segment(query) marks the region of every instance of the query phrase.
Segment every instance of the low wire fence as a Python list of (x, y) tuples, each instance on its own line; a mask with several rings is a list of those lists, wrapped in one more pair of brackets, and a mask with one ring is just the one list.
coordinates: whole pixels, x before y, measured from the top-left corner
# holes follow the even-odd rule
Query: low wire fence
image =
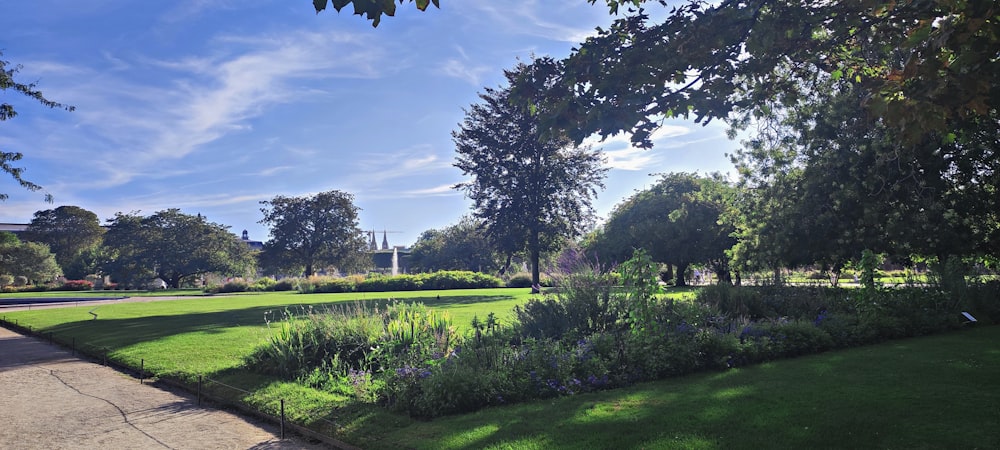
[[(233, 409), (247, 415), (278, 425), (280, 438), (285, 439), (286, 430), (296, 433), (307, 438), (317, 440), (338, 449), (354, 450), (358, 448), (308, 427), (289, 420), (285, 414), (286, 400), (281, 398), (272, 405), (274, 412), (265, 411), (241, 399), (252, 394), (251, 391), (199, 374), (196, 381), (155, 373), (146, 369), (147, 358), (140, 358), (138, 367), (113, 359), (108, 347), (93, 345), (86, 342), (78, 341), (76, 337), (59, 334), (49, 331), (35, 329), (30, 325), (22, 324), (16, 319), (11, 320), (6, 316), (1, 316), (0, 326), (23, 335), (34, 337), (68, 350), (72, 356), (89, 360), (94, 363), (109, 367), (136, 378), (140, 384), (160, 384), (188, 392), (197, 406), (205, 406), (209, 404), (219, 407)], [(315, 420), (336, 429), (338, 423), (322, 417)]]

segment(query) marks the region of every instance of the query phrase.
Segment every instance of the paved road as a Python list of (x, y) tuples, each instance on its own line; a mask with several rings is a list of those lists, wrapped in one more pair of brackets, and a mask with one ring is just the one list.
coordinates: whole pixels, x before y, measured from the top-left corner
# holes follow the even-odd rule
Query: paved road
[(0, 448), (34, 449), (318, 449), (326, 447), (293, 439), (279, 440), (274, 426), (255, 422), (227, 412), (199, 407), (186, 395), (145, 385), (114, 370), (73, 357), (67, 352), (41, 341), (0, 328)]

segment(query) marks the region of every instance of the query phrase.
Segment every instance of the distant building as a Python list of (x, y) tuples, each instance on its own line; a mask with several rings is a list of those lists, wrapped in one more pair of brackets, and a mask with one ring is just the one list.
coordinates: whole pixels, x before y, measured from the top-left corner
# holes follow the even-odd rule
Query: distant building
[(23, 232), (27, 230), (29, 224), (2, 223), (0, 223), (0, 232), (10, 232), (20, 237)]
[(243, 230), (241, 240), (248, 245), (251, 249), (261, 251), (259, 250), (263, 250), (263, 244), (261, 241), (249, 240), (248, 230)]

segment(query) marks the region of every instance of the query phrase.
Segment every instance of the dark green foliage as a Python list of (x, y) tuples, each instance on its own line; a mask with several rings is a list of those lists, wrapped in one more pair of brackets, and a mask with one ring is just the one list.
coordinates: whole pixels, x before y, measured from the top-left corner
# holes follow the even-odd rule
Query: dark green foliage
[(270, 239), (266, 242), (261, 257), (263, 266), (277, 273), (302, 273), (307, 277), (326, 267), (334, 266), (344, 271), (366, 266), (366, 243), (358, 224), (358, 209), (351, 194), (335, 190), (309, 196), (297, 197), (277, 196), (270, 200), (261, 202), (263, 219), (259, 222), (270, 227)]
[(595, 254), (608, 261), (624, 261), (632, 256), (633, 249), (643, 248), (653, 260), (678, 267), (674, 284), (685, 286), (684, 275), (690, 265), (697, 262), (710, 262), (719, 274), (728, 278), (725, 251), (735, 243), (730, 236), (734, 231), (733, 226), (720, 220), (734, 193), (732, 186), (719, 174), (704, 176), (687, 173), (662, 174), (659, 181), (650, 188), (636, 193), (615, 207), (608, 220), (588, 242), (588, 253)]
[(812, 319), (840, 296), (842, 297), (843, 291), (813, 287), (793, 287), (773, 285), (765, 286), (744, 286), (738, 287), (726, 284), (718, 284), (704, 287), (698, 291), (698, 302), (705, 304), (730, 318), (745, 318), (756, 320), (778, 317), (801, 319)]
[(485, 234), (483, 224), (468, 216), (464, 216), (457, 224), (441, 229), (434, 229), (423, 232), (411, 249), (410, 264), (417, 271), (426, 272), (446, 270), (473, 271), (487, 273), (496, 273), (504, 269), (500, 256)]
[(258, 348), (247, 360), (247, 365), (257, 371), (293, 378), (306, 376), (319, 367), (345, 375), (353, 373), (358, 376), (363, 372), (369, 375), (380, 372), (394, 364), (409, 361), (422, 361), (434, 353), (443, 354), (451, 350), (454, 330), (447, 315), (436, 313), (419, 304), (394, 303), (382, 309), (368, 307), (361, 303), (348, 307), (330, 307), (323, 311), (304, 309), (298, 313), (284, 311), (281, 321), (277, 323), (268, 343)]
[(236, 279), (227, 282), (222, 286), (212, 290), (209, 292), (220, 293), (224, 293), (245, 292), (250, 291), (251, 285), (244, 280), (240, 279)]
[(408, 274), (389, 276), (375, 274), (365, 278), (353, 277), (344, 278), (330, 277), (310, 277), (306, 279), (298, 279), (296, 289), (303, 293), (375, 292), (465, 289), (494, 288), (503, 286), (503, 281), (494, 276), (476, 272), (452, 271), (439, 271), (434, 273)]
[[(511, 276), (505, 283), (506, 287), (519, 288), (528, 288), (532, 287), (532, 275), (529, 273), (518, 273)], [(542, 275), (540, 278), (540, 285), (543, 287), (551, 287), (555, 285), (553, 279), (547, 276)]]
[[(457, 153), (455, 166), (471, 179), (456, 185), (473, 203), (473, 217), (482, 224), (483, 233), (501, 254), (510, 255), (526, 251), (531, 268), (533, 284), (540, 284), (540, 254), (556, 250), (562, 239), (575, 237), (581, 234), (593, 216), (592, 203), (607, 171), (603, 166), (601, 152), (575, 145), (563, 135), (545, 135), (546, 129), (538, 125), (538, 117), (519, 108), (510, 101), (510, 88), (488, 88), (479, 96), (482, 102), (471, 106), (459, 128), (453, 134)], [(505, 73), (508, 82), (513, 82), (521, 71), (529, 70), (529, 66), (520, 64)]]
[(140, 287), (157, 277), (164, 280), (170, 288), (179, 288), (183, 282), (202, 274), (213, 272), (228, 275), (242, 276), (252, 270), (254, 263), (252, 252), (246, 245), (229, 232), (228, 227), (207, 221), (204, 217), (185, 214), (176, 209), (168, 209), (146, 217), (134, 213), (126, 214), (118, 213), (112, 220), (104, 236), (101, 269), (115, 281), (131, 287)]
[(1000, 281), (968, 285), (968, 299), (956, 306), (945, 291), (930, 288), (864, 289), (712, 286), (704, 288), (695, 301), (666, 300), (654, 296), (656, 267), (640, 252), (616, 275), (626, 282), (627, 289), (612, 287), (613, 275), (583, 258), (558, 284), (558, 294), (535, 298), (515, 309), (516, 320), (510, 325), (501, 324), (493, 313), (484, 319), (474, 318), (469, 333), (460, 337), (430, 311), (417, 305), (395, 305), (383, 312), (358, 309), (299, 315), (281, 324), (270, 345), (260, 348), (251, 361), (253, 366), (337, 392), (347, 393), (419, 417), (468, 412), (488, 406), (599, 390), (704, 370), (719, 370), (896, 338), (938, 332), (960, 327), (960, 310), (975, 309), (983, 321), (1000, 320)]
[(285, 279), (277, 280), (271, 290), (278, 292), (281, 291), (288, 291), (295, 290), (295, 284), (294, 279), (286, 278)]
[(61, 206), (51, 210), (37, 211), (24, 234), (24, 240), (48, 244), (65, 276), (73, 278), (81, 279), (96, 272), (95, 262), (97, 250), (101, 242), (104, 231), (96, 214), (90, 211), (74, 206)]
[[(326, 9), (327, 5), (332, 3), (333, 8), (339, 12), (349, 4), (353, 4), (353, 15), (363, 15), (368, 20), (372, 20), (372, 27), (378, 27), (382, 15), (395, 16), (396, 6), (394, 0), (313, 0), (313, 4), (316, 11), (318, 13)], [(435, 7), (440, 7), (439, 0), (410, 0), (420, 11), (424, 11), (432, 2)], [(399, 4), (403, 4), (405, 0), (399, 0)]]

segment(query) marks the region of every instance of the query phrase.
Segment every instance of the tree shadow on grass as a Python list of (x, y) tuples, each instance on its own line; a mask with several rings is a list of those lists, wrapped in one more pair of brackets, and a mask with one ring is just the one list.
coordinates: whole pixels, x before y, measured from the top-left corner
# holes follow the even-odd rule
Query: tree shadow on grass
[(52, 334), (56, 340), (69, 343), (74, 337), (79, 344), (107, 348), (113, 350), (128, 346), (194, 332), (216, 334), (230, 328), (242, 326), (263, 326), (267, 320), (281, 320), (285, 311), (295, 315), (308, 312), (323, 313), (326, 308), (349, 308), (354, 304), (383, 308), (392, 302), (409, 303), (421, 303), (432, 308), (439, 308), (507, 301), (516, 298), (508, 295), (469, 295), (465, 296), (435, 296), (406, 298), (397, 300), (382, 298), (347, 300), (328, 302), (258, 306), (220, 311), (201, 312), (173, 315), (153, 315), (140, 317), (118, 318), (102, 317), (99, 310), (96, 320), (84, 309), (80, 309), (80, 320), (37, 329), (40, 334)]
[[(1000, 445), (1000, 408), (1000, 358), (991, 344), (1000, 336), (1000, 326), (992, 329), (925, 337), (774, 362), (724, 372), (696, 374), (609, 391), (489, 409), (477, 413), (441, 418), (393, 430), (372, 448), (388, 448), (398, 445), (451, 449), (500, 448), (995, 448)], [(419, 445), (407, 441), (407, 436), (422, 436)]]

